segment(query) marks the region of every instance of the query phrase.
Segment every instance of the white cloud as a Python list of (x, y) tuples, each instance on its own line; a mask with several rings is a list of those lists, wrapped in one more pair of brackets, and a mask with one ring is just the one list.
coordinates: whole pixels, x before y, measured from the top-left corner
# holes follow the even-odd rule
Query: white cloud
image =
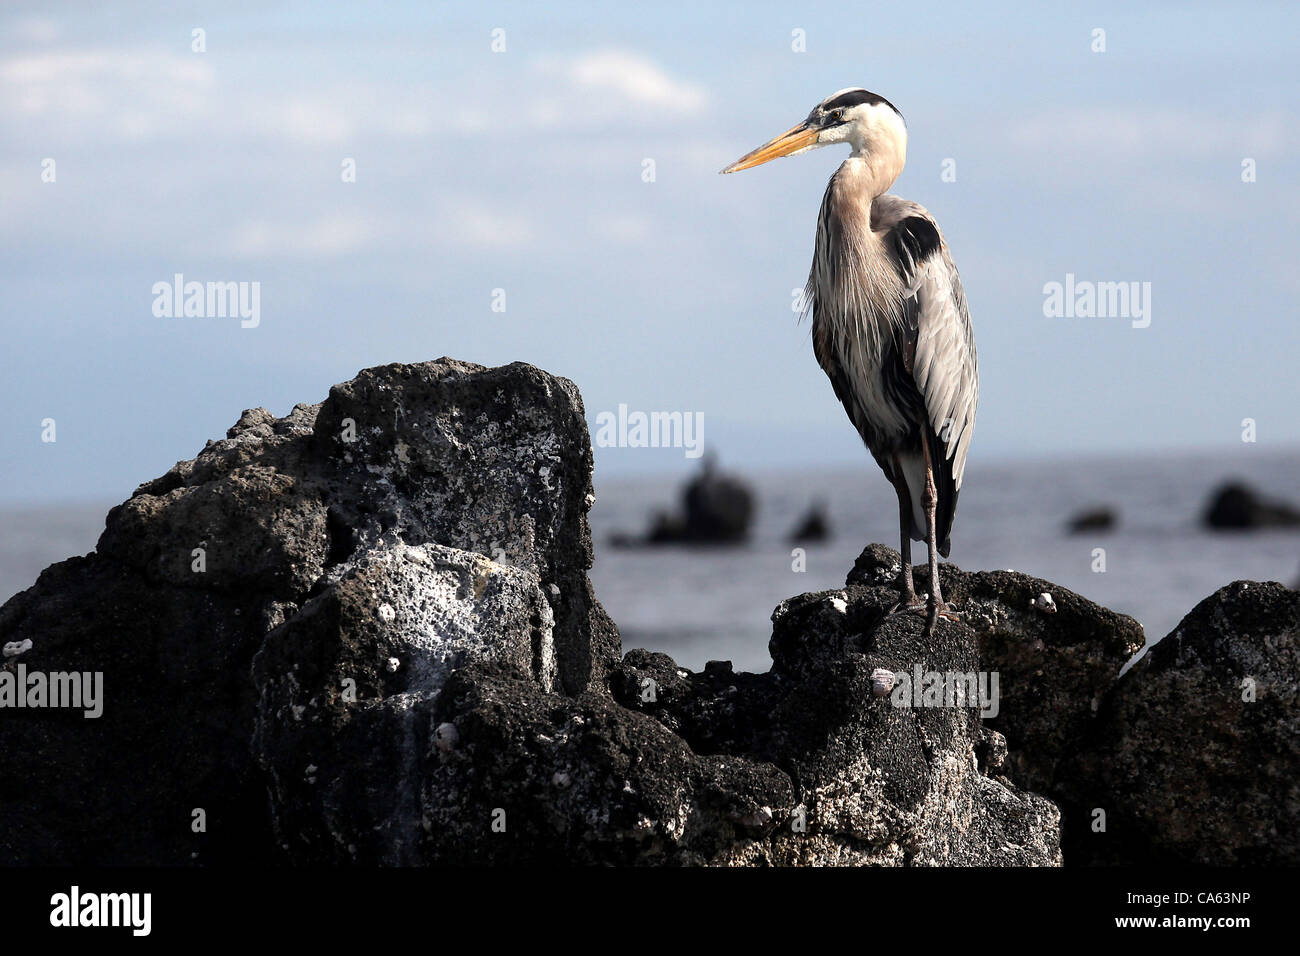
[(214, 72), (205, 61), (169, 55), (147, 55), (98, 51), (23, 54), (0, 59), (0, 106), (6, 111), (29, 117), (90, 123), (95, 130), (114, 125), (121, 132), (132, 136), (131, 126), (122, 119), (145, 114), (176, 115), (198, 107), (212, 88)]
[(645, 106), (676, 113), (695, 113), (704, 107), (707, 98), (703, 88), (673, 78), (649, 58), (635, 52), (616, 50), (604, 50), (584, 54), (568, 62), (562, 70), (573, 84), (593, 94), (614, 95), (631, 105)]
[[(93, 48), (81, 50), (31, 51), (0, 57), (0, 125), (31, 123), (25, 135), (95, 143), (208, 137), (219, 127), (222, 138), (287, 142), (309, 148), (340, 146), (375, 136), (408, 141), (429, 139), (437, 132), (476, 136), (494, 131), (501, 122), (501, 112), (466, 106), (458, 91), (391, 81), (320, 84), (301, 78), (288, 88), (269, 77), (257, 78), (258, 64), (218, 68), (204, 55), (154, 50), (124, 51)], [(707, 100), (703, 88), (673, 77), (648, 57), (630, 51), (597, 50), (565, 58), (551, 57), (524, 62), (494, 78), (495, 89), (483, 91), (476, 100), (511, 102), (510, 122), (529, 129), (548, 131), (622, 125), (640, 129), (657, 117), (677, 118), (701, 112)]]

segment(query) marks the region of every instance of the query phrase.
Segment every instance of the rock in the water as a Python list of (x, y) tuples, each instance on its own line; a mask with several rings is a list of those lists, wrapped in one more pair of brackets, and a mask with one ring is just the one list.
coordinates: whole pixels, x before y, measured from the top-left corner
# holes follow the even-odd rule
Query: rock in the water
[(639, 541), (623, 533), (610, 540), (615, 546), (624, 547), (639, 545), (688, 544), (697, 545), (738, 544), (747, 539), (756, 508), (754, 492), (740, 478), (717, 471), (715, 458), (711, 455), (705, 458), (701, 473), (689, 482), (682, 493), (681, 512), (660, 511), (656, 513), (644, 538)]
[(1300, 525), (1300, 510), (1286, 503), (1268, 500), (1243, 482), (1230, 482), (1217, 489), (1212, 495), (1203, 515), (1203, 523), (1208, 527), (1216, 529), (1251, 529), (1269, 527), (1292, 527)]
[(815, 501), (792, 531), (788, 539), (792, 544), (821, 542), (828, 540), (831, 536), (830, 522), (825, 503), (821, 501)]
[(742, 541), (747, 537), (755, 510), (754, 495), (748, 484), (738, 478), (716, 470), (713, 457), (705, 458), (704, 471), (687, 486), (684, 496), (687, 541), (703, 543), (732, 543)]
[(1067, 523), (1067, 531), (1072, 534), (1112, 530), (1118, 525), (1118, 515), (1114, 508), (1107, 507), (1099, 507), (1083, 511), (1071, 517)]

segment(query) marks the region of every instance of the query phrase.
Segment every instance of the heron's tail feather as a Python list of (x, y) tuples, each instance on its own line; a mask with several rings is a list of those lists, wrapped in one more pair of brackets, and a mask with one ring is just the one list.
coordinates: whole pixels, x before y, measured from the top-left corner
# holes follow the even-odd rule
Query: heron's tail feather
[(927, 426), (924, 430), (924, 440), (928, 442), (937, 496), (936, 511), (936, 537), (939, 553), (945, 558), (949, 556), (951, 545), (951, 531), (956, 511), (958, 493), (953, 474), (953, 462), (947, 455), (947, 445)]

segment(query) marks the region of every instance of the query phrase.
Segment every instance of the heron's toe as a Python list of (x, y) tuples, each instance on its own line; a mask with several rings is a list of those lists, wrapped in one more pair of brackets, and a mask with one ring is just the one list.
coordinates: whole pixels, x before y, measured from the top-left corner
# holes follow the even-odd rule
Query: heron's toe
[(933, 618), (939, 618), (956, 623), (961, 622), (961, 614), (944, 602), (932, 602), (926, 604), (926, 611)]
[(895, 604), (887, 611), (886, 616), (892, 616), (901, 613), (912, 613), (924, 616), (927, 612), (927, 605), (925, 601), (914, 597), (910, 600), (901, 600)]

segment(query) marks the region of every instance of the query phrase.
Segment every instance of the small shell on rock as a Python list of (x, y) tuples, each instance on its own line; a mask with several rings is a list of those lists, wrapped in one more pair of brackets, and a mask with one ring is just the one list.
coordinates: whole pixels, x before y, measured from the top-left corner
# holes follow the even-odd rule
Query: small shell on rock
[(454, 724), (445, 721), (435, 729), (435, 745), (439, 751), (446, 753), (454, 750), (458, 742), (458, 731)]
[(400, 660), (395, 657), (388, 658), (386, 663), (387, 669), (390, 673), (395, 672), (400, 668)]
[(877, 668), (871, 673), (872, 688), (872, 692), (875, 697), (883, 697), (889, 694), (893, 688), (895, 683), (895, 675), (892, 671), (882, 668)]
[(31, 639), (25, 639), (19, 642), (11, 642), (3, 645), (3, 657), (7, 659), (13, 658), (22, 655), (33, 648), (33, 643)]
[(395, 611), (390, 605), (385, 603), (380, 605), (377, 610), (378, 617), (386, 623), (392, 622), (395, 618)]
[(1045, 613), (1056, 613), (1057, 609), (1051, 594), (1046, 592), (1042, 592), (1031, 602), (1031, 606)]

